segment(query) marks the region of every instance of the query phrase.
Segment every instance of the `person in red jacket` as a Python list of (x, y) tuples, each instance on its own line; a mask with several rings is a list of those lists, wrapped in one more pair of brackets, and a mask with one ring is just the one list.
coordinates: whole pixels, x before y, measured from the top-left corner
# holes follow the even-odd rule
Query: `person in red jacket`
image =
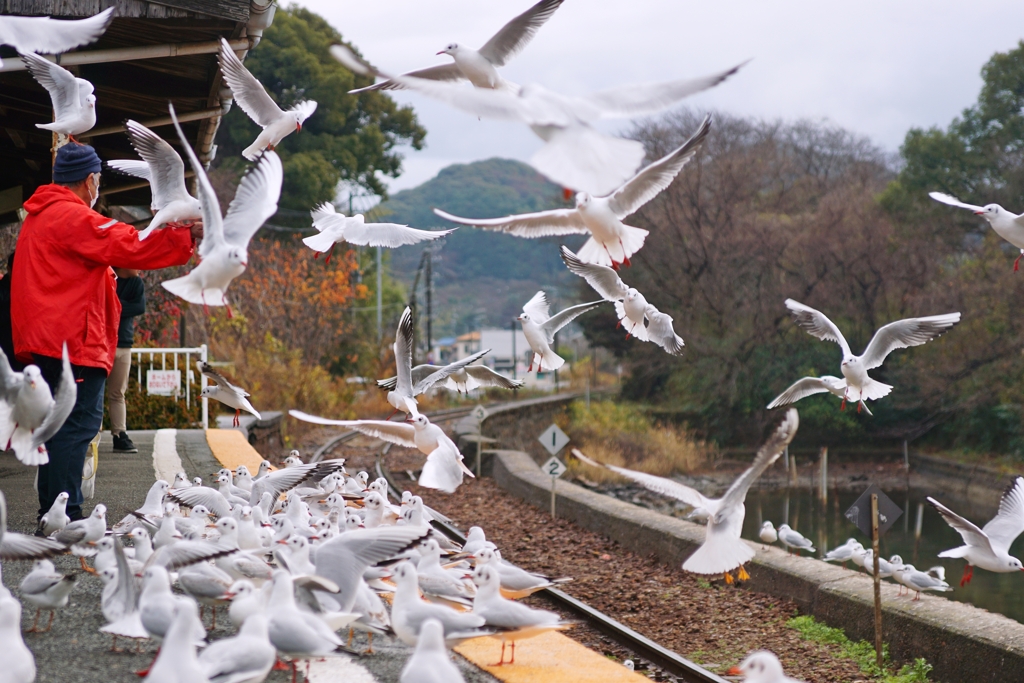
[(58, 149), (53, 168), (53, 183), (39, 187), (23, 205), (28, 214), (18, 235), (11, 287), (11, 316), (15, 356), (22, 362), (37, 364), (54, 392), (60, 380), (62, 347), (66, 341), (77, 384), (77, 403), (64, 425), (47, 444), (49, 463), (39, 467), (37, 480), (41, 517), (61, 492), (68, 492), (67, 513), (72, 520), (82, 517), (81, 478), (88, 445), (101, 428), (104, 384), (115, 359), (121, 305), (117, 296), (113, 267), (151, 270), (186, 264), (193, 254), (196, 239), (202, 238), (202, 225), (159, 230), (142, 242), (133, 226), (104, 217), (92, 209), (98, 197), (102, 164), (92, 146), (70, 143)]

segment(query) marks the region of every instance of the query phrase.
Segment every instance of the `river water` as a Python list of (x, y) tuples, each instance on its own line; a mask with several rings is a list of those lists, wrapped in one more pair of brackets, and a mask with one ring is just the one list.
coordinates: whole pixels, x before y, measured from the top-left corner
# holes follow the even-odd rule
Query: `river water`
[[(885, 492), (904, 512), (880, 540), (881, 556), (887, 558), (896, 553), (922, 571), (937, 564), (945, 567), (947, 580), (954, 590), (940, 595), (1000, 613), (1024, 623), (1024, 572), (997, 574), (976, 568), (971, 583), (962, 588), (959, 584), (965, 564), (964, 560), (937, 558), (940, 551), (962, 545), (961, 537), (945, 523), (924, 497), (930, 494), (949, 508), (982, 527), (996, 512), (999, 492), (994, 492), (991, 506), (972, 505), (938, 494), (913, 490)], [(861, 493), (829, 491), (827, 503), (823, 505), (818, 499), (817, 492), (806, 489), (777, 490), (753, 489), (747, 495), (743, 538), (756, 540), (763, 520), (770, 520), (777, 526), (787, 523), (815, 543), (815, 556), (821, 558), (827, 551), (853, 537), (870, 549), (871, 539), (844, 517), (845, 512), (856, 500)], [(1011, 548), (1011, 555), (1021, 558), (1024, 551), (1024, 539), (1018, 538)], [(919, 514), (921, 525), (920, 538), (915, 533)]]

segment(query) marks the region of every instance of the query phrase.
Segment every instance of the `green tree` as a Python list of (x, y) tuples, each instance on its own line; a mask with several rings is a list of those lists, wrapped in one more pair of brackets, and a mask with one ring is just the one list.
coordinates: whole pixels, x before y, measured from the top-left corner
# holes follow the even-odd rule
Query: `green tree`
[[(377, 92), (349, 95), (348, 90), (370, 83), (367, 78), (352, 74), (330, 56), (329, 46), (343, 41), (339, 33), (320, 16), (298, 6), (280, 9), (260, 43), (246, 58), (245, 65), (284, 109), (302, 100), (311, 99), (318, 101), (317, 111), (304, 123), (302, 131), (287, 137), (278, 150), (284, 164), (284, 185), (280, 204), (282, 208), (306, 212), (317, 203), (333, 200), (338, 182), (343, 180), (366, 188), (377, 195), (386, 196), (386, 190), (376, 173), (396, 177), (401, 171), (402, 157), (395, 148), (405, 145), (421, 149), (425, 134), (410, 106), (399, 107), (387, 94)], [(236, 106), (224, 119), (218, 135), (221, 163), (236, 171), (245, 165), (239, 154), (258, 134), (259, 128)]]

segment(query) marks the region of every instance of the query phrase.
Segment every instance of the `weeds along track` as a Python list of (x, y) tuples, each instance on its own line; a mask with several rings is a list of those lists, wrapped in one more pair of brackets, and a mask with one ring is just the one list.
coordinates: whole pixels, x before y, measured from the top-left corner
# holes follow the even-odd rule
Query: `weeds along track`
[[(724, 679), (677, 654), (583, 601), (557, 589), (548, 589), (537, 594), (558, 611), (584, 624), (595, 633), (600, 635), (603, 643), (612, 642), (617, 656), (634, 658), (639, 670), (647, 669), (655, 675), (655, 680), (675, 680), (690, 683), (727, 683)], [(393, 472), (406, 472), (412, 484), (415, 466), (409, 467), (410, 461), (406, 458), (397, 466), (386, 466), (384, 456), (389, 454), (392, 444), (364, 436), (357, 432), (346, 432), (327, 439), (311, 456), (311, 461), (343, 456), (338, 450), (345, 450), (344, 456), (352, 457), (353, 469), (365, 469), (375, 476), (385, 478), (394, 497), (400, 500), (402, 488)], [(501, 414), (507, 418), (519, 410), (534, 410), (548, 403), (565, 402), (566, 396), (561, 396), (548, 399), (535, 399), (488, 406), (489, 415)], [(446, 516), (434, 508), (428, 508), (434, 519), (432, 523), (439, 531), (460, 544), (465, 542), (465, 534)], [(471, 407), (427, 413), (433, 423), (447, 425), (469, 416)], [(359, 455), (352, 453), (352, 449), (359, 451)]]

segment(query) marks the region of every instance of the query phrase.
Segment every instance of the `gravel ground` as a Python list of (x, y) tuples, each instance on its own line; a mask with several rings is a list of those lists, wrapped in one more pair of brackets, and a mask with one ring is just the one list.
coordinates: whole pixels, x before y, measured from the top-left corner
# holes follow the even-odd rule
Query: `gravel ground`
[[(395, 446), (388, 455), (388, 465), (400, 483), (422, 497), (426, 503), (452, 518), (463, 529), (479, 524), (502, 550), (505, 558), (528, 569), (553, 576), (569, 576), (575, 579), (561, 588), (657, 642), (720, 674), (755, 649), (770, 649), (780, 656), (788, 674), (810, 683), (866, 680), (852, 661), (838, 657), (834, 648), (805, 641), (784, 622), (798, 613), (795, 603), (717, 583), (712, 584), (657, 561), (624, 551), (616, 543), (564, 520), (552, 521), (546, 513), (505, 493), (491, 479), (469, 480), (452, 496), (420, 488), (400, 475), (404, 469), (416, 469), (424, 459), (419, 455)], [(363, 469), (371, 473), (381, 443), (360, 438), (336, 450), (332, 455), (348, 457), (347, 468), (353, 472)], [(632, 655), (585, 625), (579, 625), (565, 633), (607, 656), (622, 659)], [(669, 679), (645, 662), (639, 667), (656, 680)], [(536, 595), (527, 602), (550, 609), (552, 605)]]

